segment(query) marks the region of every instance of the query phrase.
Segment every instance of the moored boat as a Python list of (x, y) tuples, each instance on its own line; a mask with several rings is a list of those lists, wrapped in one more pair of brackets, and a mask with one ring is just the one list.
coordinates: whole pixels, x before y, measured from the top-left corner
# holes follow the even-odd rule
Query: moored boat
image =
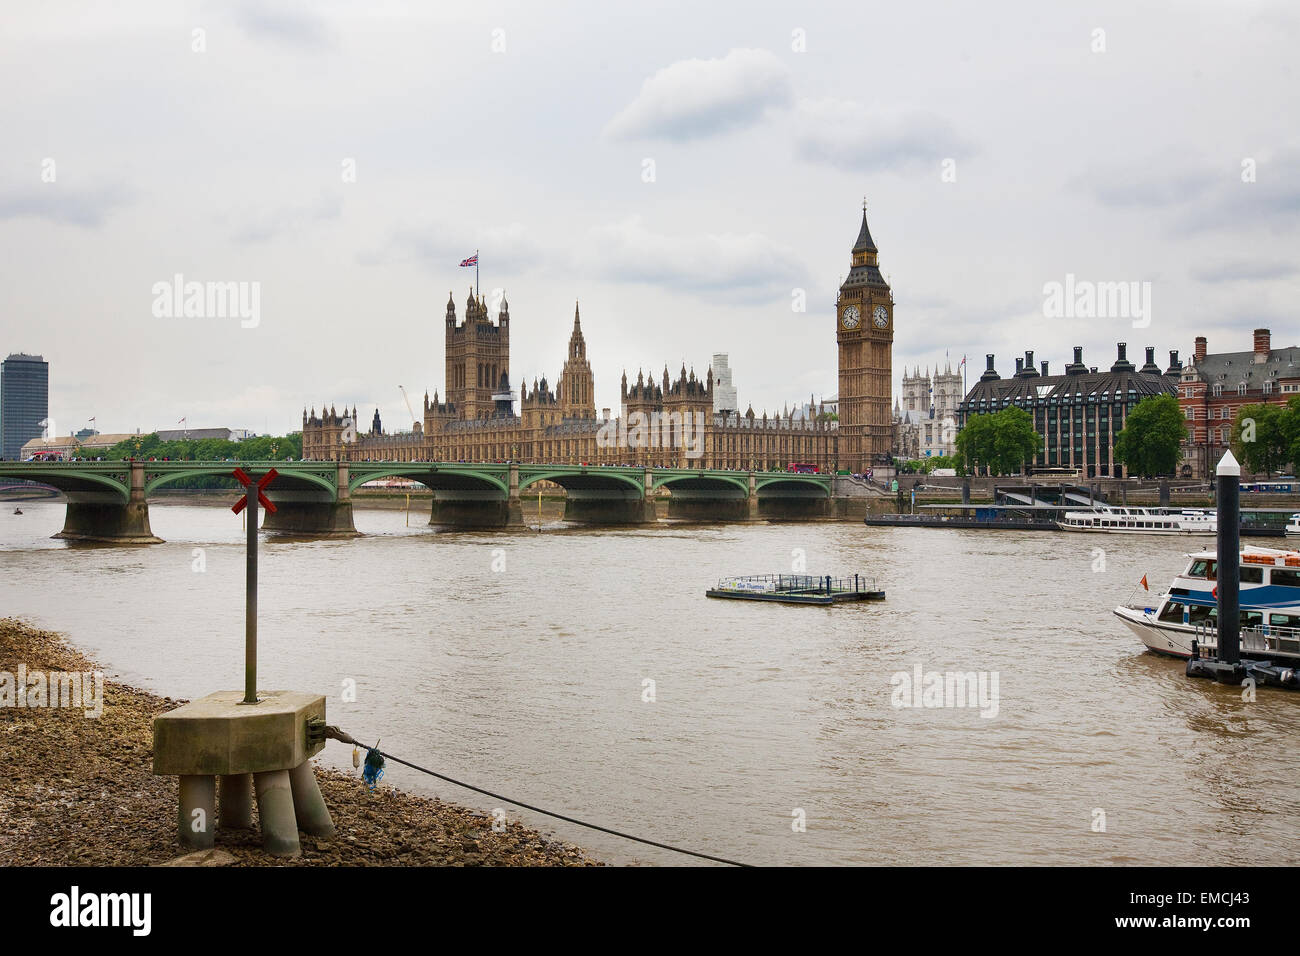
[[(1246, 548), (1241, 551), (1239, 597), (1242, 658), (1300, 662), (1300, 552), (1276, 549)], [(1186, 659), (1192, 656), (1192, 641), (1196, 641), (1203, 652), (1212, 653), (1217, 647), (1217, 552), (1208, 550), (1188, 554), (1188, 565), (1153, 606), (1129, 605), (1114, 608), (1114, 612), (1152, 652)]]
[(1133, 507), (1110, 507), (1083, 511), (1067, 511), (1057, 523), (1058, 528), (1069, 531), (1140, 534), (1193, 534), (1214, 535), (1217, 530), (1217, 520), (1214, 513), (1196, 509), (1173, 511)]

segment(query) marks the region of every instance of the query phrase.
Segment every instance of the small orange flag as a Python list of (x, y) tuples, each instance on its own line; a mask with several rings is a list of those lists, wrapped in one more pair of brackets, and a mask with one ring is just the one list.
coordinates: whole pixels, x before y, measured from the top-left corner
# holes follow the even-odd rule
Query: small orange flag
[(1144, 589), (1145, 590), (1149, 591), (1149, 587), (1146, 574), (1145, 573), (1142, 579), (1141, 578), (1141, 583)]

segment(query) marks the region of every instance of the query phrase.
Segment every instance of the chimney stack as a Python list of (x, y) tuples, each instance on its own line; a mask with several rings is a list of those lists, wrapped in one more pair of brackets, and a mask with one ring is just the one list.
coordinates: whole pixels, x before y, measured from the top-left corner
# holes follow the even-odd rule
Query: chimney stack
[(1073, 348), (1073, 360), (1066, 368), (1066, 375), (1072, 375), (1085, 374), (1087, 369), (1082, 362), (1082, 347), (1077, 346)]
[(1041, 366), (1041, 374), (1043, 377), (1047, 377), (1049, 373), (1048, 372), (1049, 364), (1047, 360), (1042, 360), (1040, 364)]
[(1207, 338), (1204, 336), (1197, 336), (1195, 339), (1194, 358), (1196, 363), (1200, 363), (1206, 358), (1207, 352)]
[(1024, 373), (1027, 378), (1037, 374), (1034, 368), (1034, 354), (1032, 350), (1026, 350), (1024, 362)]
[(1271, 338), (1270, 329), (1256, 329), (1254, 332), (1254, 359), (1257, 364), (1261, 364), (1267, 361), (1271, 346), (1270, 342)]
[(995, 357), (993, 353), (986, 353), (986, 368), (980, 377), (980, 381), (988, 381), (1001, 379), (994, 367)]
[(1015, 361), (1016, 365), (1016, 375), (1019, 376), (1023, 373), (1023, 365), (1024, 361), (1023, 358), (1017, 357)]
[(1135, 371), (1135, 366), (1126, 359), (1126, 343), (1120, 341), (1117, 345), (1117, 361), (1112, 365), (1111, 372)]
[(1180, 376), (1182, 369), (1178, 350), (1170, 350), (1169, 355), (1169, 366), (1165, 374), (1176, 377)]
[(1140, 371), (1145, 374), (1151, 374), (1158, 375), (1163, 374), (1154, 360), (1155, 347), (1146, 347), (1145, 352), (1146, 360)]

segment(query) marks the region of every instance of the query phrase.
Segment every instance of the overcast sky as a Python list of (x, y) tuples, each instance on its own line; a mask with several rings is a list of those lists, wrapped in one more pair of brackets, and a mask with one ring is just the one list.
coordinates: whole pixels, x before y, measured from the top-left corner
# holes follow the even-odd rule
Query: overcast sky
[[(784, 3), (195, 3), (9, 3), (0, 32), (0, 271), (0, 352), (41, 352), (50, 362), (51, 412), (64, 435), (95, 416), (102, 431), (227, 425), (276, 432), (298, 428), (303, 405), (356, 404), (365, 422), (378, 406), (389, 430), (408, 426), (398, 384), (413, 397), (444, 387), (443, 316), (449, 290), (462, 311), (474, 271), (456, 265), (479, 248), (483, 291), (505, 288), (512, 314), (512, 380), (557, 379), (578, 299), (600, 406), (617, 407), (621, 370), (707, 369), (712, 352), (729, 352), (741, 405), (770, 410), (837, 391), (834, 301), (867, 196), (870, 225), (896, 296), (894, 371), (969, 357), (972, 382), (992, 351), (1004, 376), (1026, 348), (1058, 369), (1079, 344), (1089, 365), (1110, 365), (1116, 343), (1188, 353), (1200, 333), (1215, 351), (1248, 350), (1253, 327), (1272, 327), (1275, 345), (1294, 345), (1300, 278), (1299, 14), (1293, 3), (950, 4)], [(1151, 282), (1150, 327), (1128, 318), (1044, 318), (1044, 286), (1069, 274), (1088, 282)], [(260, 319), (156, 316), (154, 285), (179, 274), (187, 281), (260, 283)]]

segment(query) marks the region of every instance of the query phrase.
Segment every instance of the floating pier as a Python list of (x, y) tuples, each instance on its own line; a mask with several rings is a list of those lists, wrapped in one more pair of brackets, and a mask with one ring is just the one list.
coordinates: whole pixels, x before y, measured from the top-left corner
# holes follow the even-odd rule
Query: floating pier
[(706, 596), (713, 598), (827, 606), (839, 603), (866, 601), (884, 601), (885, 592), (876, 588), (875, 579), (856, 574), (844, 577), (768, 574), (730, 577), (720, 580), (717, 586), (706, 591)]
[[(1240, 466), (1229, 449), (1219, 462), (1216, 472), (1218, 580), (1214, 592), (1217, 604), (1217, 630), (1214, 636), (1214, 657), (1202, 657), (1202, 641), (1193, 641), (1191, 658), (1186, 665), (1186, 676), (1213, 680), (1219, 683), (1239, 685), (1248, 680), (1260, 685), (1300, 691), (1300, 680), (1295, 667), (1295, 655), (1300, 642), (1285, 633), (1291, 629), (1242, 628), (1239, 597), (1240, 575), (1240, 513), (1239, 502)], [(1243, 660), (1241, 654), (1243, 642), (1253, 649), (1275, 654), (1282, 660)]]

